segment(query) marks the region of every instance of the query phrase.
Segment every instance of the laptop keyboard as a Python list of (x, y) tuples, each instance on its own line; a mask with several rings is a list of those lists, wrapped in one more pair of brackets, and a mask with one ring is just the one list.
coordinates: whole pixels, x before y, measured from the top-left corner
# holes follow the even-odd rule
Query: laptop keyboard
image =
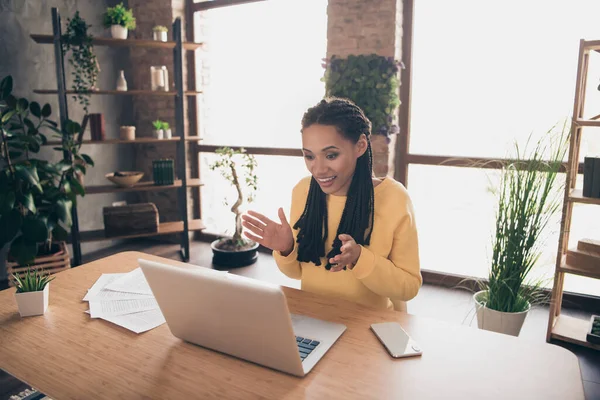
[(321, 343), (318, 341), (309, 339), (298, 336), (296, 336), (296, 340), (298, 347), (299, 353), (302, 361), (304, 361), (307, 356)]

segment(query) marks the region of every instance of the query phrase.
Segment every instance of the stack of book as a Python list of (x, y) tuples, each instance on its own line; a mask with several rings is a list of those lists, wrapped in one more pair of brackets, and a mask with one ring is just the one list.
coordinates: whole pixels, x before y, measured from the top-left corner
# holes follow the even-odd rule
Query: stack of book
[(174, 159), (161, 159), (159, 160), (153, 160), (153, 178), (156, 185), (172, 185), (174, 182)]

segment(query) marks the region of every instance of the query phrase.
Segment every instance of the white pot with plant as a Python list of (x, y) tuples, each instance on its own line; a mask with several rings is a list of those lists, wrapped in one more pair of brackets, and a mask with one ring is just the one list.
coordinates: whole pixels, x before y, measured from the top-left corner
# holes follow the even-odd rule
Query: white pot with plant
[(544, 280), (532, 274), (541, 256), (548, 224), (561, 208), (562, 200), (562, 185), (556, 180), (567, 150), (568, 135), (564, 125), (561, 133), (551, 129), (537, 142), (532, 151), (528, 152), (527, 147), (522, 151), (516, 146), (516, 158), (504, 163), (502, 168), (499, 187), (495, 191), (498, 199), (491, 265), (487, 281), (478, 283), (480, 290), (473, 296), (477, 312), (478, 328), (518, 336), (527, 314), (532, 306), (545, 300), (547, 296), (543, 290)]
[(153, 133), (153, 137), (156, 139), (163, 139), (164, 136), (163, 125), (164, 122), (160, 120), (156, 120), (152, 122), (152, 124), (154, 128)]
[(48, 275), (43, 275), (35, 270), (28, 269), (24, 275), (12, 274), (15, 281), (16, 291), (15, 296), (19, 312), (22, 317), (40, 315), (44, 314), (47, 309), (49, 301), (49, 282), (55, 278)]
[(103, 16), (103, 23), (106, 28), (110, 28), (111, 36), (116, 39), (127, 39), (128, 34), (128, 30), (134, 30), (136, 27), (136, 20), (131, 10), (124, 7), (123, 2), (113, 7), (108, 7)]
[[(258, 243), (245, 239), (242, 235), (242, 226), (240, 206), (243, 204), (244, 198), (241, 182), (245, 182), (245, 186), (248, 190), (247, 200), (250, 204), (254, 198), (254, 194), (257, 189), (257, 177), (255, 173), (255, 169), (257, 165), (255, 158), (243, 149), (235, 150), (228, 147), (223, 147), (216, 150), (216, 153), (220, 158), (208, 167), (212, 170), (219, 170), (224, 178), (236, 189), (237, 195), (237, 199), (231, 207), (231, 211), (235, 216), (235, 228), (233, 237), (226, 237), (216, 240), (211, 243), (211, 247), (213, 251), (213, 265), (219, 267), (234, 268), (249, 265), (255, 262), (258, 257), (257, 253)], [(236, 160), (241, 161), (241, 165), (245, 171), (245, 179), (242, 181), (242, 177), (238, 175), (238, 171), (236, 167)], [(224, 204), (229, 205), (227, 199)]]
[(172, 137), (172, 132), (170, 126), (171, 125), (167, 122), (163, 122), (162, 126), (163, 134), (163, 138), (166, 139), (171, 139)]
[(168, 28), (164, 26), (160, 25), (158, 25), (153, 27), (153, 40), (158, 41), (167, 42), (168, 38), (167, 39)]

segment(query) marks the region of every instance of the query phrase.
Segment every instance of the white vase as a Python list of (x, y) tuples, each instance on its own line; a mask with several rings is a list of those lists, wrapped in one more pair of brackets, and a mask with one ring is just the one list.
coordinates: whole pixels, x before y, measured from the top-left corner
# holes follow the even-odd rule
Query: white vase
[(43, 291), (16, 293), (15, 296), (17, 303), (19, 312), (22, 317), (38, 315), (43, 315), (47, 309), (49, 300), (49, 289), (50, 283), (47, 283)]
[(117, 91), (128, 91), (127, 82), (124, 75), (124, 71), (120, 69), (119, 74), (119, 75), (117, 79), (116, 88)]
[(480, 329), (506, 334), (514, 336), (518, 336), (522, 327), (527, 314), (530, 309), (530, 304), (526, 311), (513, 313), (496, 311), (485, 306), (485, 303), (481, 302), (481, 297), (487, 291), (479, 291), (472, 296), (475, 302), (477, 315), (478, 327)]
[(153, 40), (158, 41), (167, 42), (167, 32), (163, 31), (155, 31), (157, 30), (153, 31)]
[(172, 137), (172, 133), (171, 129), (167, 129), (163, 130), (163, 138), (166, 139), (171, 139)]
[(154, 130), (153, 133), (153, 137), (156, 139), (163, 139), (164, 135), (164, 133), (162, 129), (158, 129), (160, 130)]
[(111, 37), (117, 39), (127, 39), (128, 33), (128, 29), (120, 25), (111, 25), (110, 29), (111, 33)]

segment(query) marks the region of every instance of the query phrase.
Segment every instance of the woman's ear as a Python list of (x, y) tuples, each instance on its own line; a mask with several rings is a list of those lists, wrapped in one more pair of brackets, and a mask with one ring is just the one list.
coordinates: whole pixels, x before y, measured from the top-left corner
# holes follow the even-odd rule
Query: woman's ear
[(361, 135), (355, 146), (355, 147), (357, 154), (357, 158), (363, 155), (366, 151), (368, 147), (368, 143), (367, 138), (365, 134), (361, 134)]

